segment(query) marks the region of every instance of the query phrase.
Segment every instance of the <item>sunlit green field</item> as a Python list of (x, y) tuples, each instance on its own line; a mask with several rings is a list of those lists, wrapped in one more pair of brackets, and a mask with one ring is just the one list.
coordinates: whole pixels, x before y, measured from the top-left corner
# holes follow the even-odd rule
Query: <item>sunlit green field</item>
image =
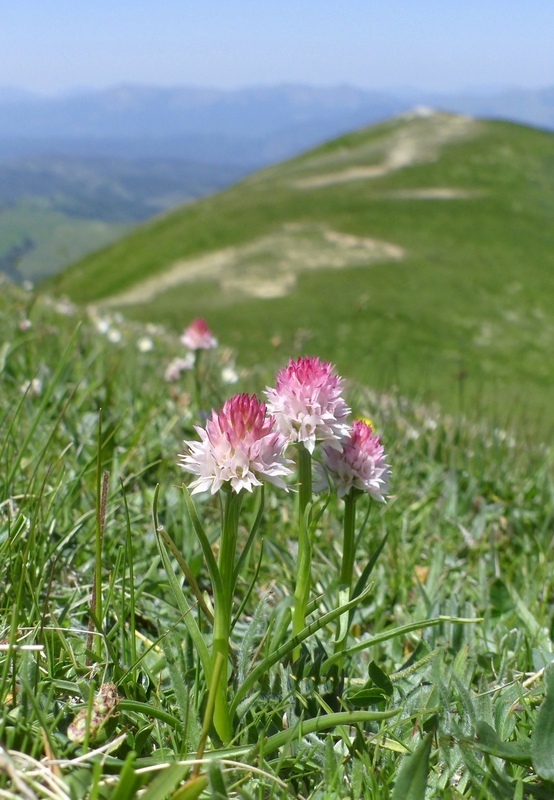
[[(295, 586), (298, 540), (295, 493), (269, 487), (249, 557), (242, 563), (233, 606), (236, 622), (231, 635), (229, 702), (241, 697), (232, 720), (232, 739), (222, 747), (212, 727), (205, 728), (209, 692), (200, 651), (211, 646), (211, 626), (182, 570), (185, 561), (208, 609), (214, 597), (204, 556), (181, 486), (192, 479), (176, 465), (183, 439), (194, 439), (206, 412), (234, 393), (274, 384), (274, 362), (287, 363), (285, 339), (265, 361), (255, 359), (260, 319), (239, 318), (252, 347), (232, 352), (230, 310), (218, 317), (220, 348), (205, 353), (196, 387), (191, 371), (172, 384), (163, 379), (168, 362), (185, 351), (172, 332), (106, 314), (94, 315), (3, 283), (0, 294), (1, 353), (0, 436), (1, 477), (0, 532), (3, 572), (0, 594), (1, 793), (3, 797), (99, 799), (272, 798), (420, 800), (431, 798), (551, 798), (554, 792), (553, 583), (554, 492), (551, 448), (529, 443), (526, 428), (501, 429), (482, 417), (477, 423), (360, 383), (361, 370), (340, 368), (354, 413), (371, 418), (385, 445), (393, 476), (387, 504), (357, 500), (355, 579), (368, 587), (349, 621), (348, 647), (339, 670), (326, 663), (333, 654), (338, 621), (321, 619), (337, 608), (344, 504), (333, 495), (319, 498), (313, 535), (311, 604), (300, 659), (292, 661), (288, 613)], [(196, 495), (195, 506), (213, 552), (217, 554), (222, 511), (217, 496)], [(331, 336), (296, 343), (323, 358), (336, 351), (343, 365), (354, 367), (345, 330), (334, 352)], [(239, 555), (260, 508), (260, 493), (244, 498), (239, 534)], [(349, 294), (334, 301), (330, 292), (327, 307), (346, 316)], [(367, 348), (391, 347), (377, 325)], [(370, 317), (371, 295), (356, 311)], [(224, 368), (232, 367), (239, 380), (231, 385)], [(111, 699), (102, 707), (98, 699), (101, 686)], [(310, 316), (296, 327), (309, 330)], [(191, 321), (183, 311), (179, 328)]]
[[(134, 318), (163, 323), (178, 331), (187, 317), (204, 315), (247, 365), (278, 364), (290, 354), (317, 352), (336, 362), (342, 372), (363, 383), (441, 404), (449, 413), (484, 414), (495, 423), (517, 425), (524, 435), (550, 439), (553, 423), (551, 396), (553, 381), (554, 232), (550, 223), (554, 209), (554, 135), (517, 125), (434, 114), (420, 117), (402, 117), (349, 135), (252, 176), (228, 190), (145, 224), (112, 246), (81, 261), (47, 284), (48, 289), (85, 303), (109, 300)], [(176, 269), (181, 276), (164, 283)]]
[(103, 246), (117, 238), (127, 231), (129, 224), (115, 223), (92, 219), (82, 219), (51, 208), (48, 203), (30, 199), (0, 207), (0, 252), (4, 257), (27, 240), (31, 244), (18, 258), (12, 259), (18, 279), (39, 281), (59, 269), (69, 265), (85, 253)]

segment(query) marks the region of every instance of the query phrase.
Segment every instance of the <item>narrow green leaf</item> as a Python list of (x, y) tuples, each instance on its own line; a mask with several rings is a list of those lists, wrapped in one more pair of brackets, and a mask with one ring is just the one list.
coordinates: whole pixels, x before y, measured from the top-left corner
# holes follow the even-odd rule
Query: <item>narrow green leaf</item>
[(526, 628), (530, 636), (538, 646), (548, 649), (551, 645), (547, 631), (539, 622), (529, 609), (514, 587), (510, 585), (508, 588), (517, 613), (521, 621)]
[(199, 606), (205, 615), (210, 625), (213, 625), (213, 615), (206, 603), (195, 579), (191, 569), (164, 527), (160, 525), (157, 530), (163, 538), (168, 548), (180, 567), (187, 580)]
[(201, 545), (208, 568), (212, 582), (212, 586), (215, 596), (224, 597), (223, 587), (219, 570), (210, 542), (197, 513), (189, 491), (184, 483), (182, 487), (188, 512), (196, 534)]
[[(329, 612), (302, 629), (299, 633), (269, 655), (250, 673), (246, 677), (243, 683), (238, 688), (232, 703), (230, 711), (231, 716), (235, 713), (239, 703), (260, 677), (274, 665), (283, 659), (309, 637), (357, 604), (366, 599), (373, 587), (369, 587), (360, 596), (349, 601), (345, 606), (341, 606)], [(330, 659), (323, 663), (329, 663)]]
[(184, 680), (184, 672), (183, 657), (179, 638), (174, 630), (169, 634), (161, 638), (160, 642), (164, 651), (165, 659), (172, 687), (174, 691), (176, 703), (179, 709), (184, 729), (190, 712), (190, 698)]
[(362, 689), (347, 695), (348, 703), (350, 705), (357, 708), (367, 708), (368, 706), (386, 702), (387, 698), (383, 691), (378, 688), (371, 688), (367, 689)]
[(118, 709), (122, 711), (127, 711), (149, 718), (157, 719), (167, 724), (174, 729), (178, 729), (182, 727), (181, 721), (162, 709), (140, 701), (135, 700), (121, 699), (118, 704)]
[(492, 582), (489, 591), (490, 602), (493, 610), (498, 613), (503, 613), (511, 611), (514, 607), (511, 595), (505, 583), (499, 578), (495, 578)]
[[(324, 715), (299, 722), (294, 728), (282, 731), (264, 740), (258, 742), (250, 753), (250, 757), (254, 757), (262, 748), (264, 757), (285, 745), (310, 734), (332, 729), (342, 725), (348, 726), (390, 719), (401, 712), (401, 707), (386, 711), (362, 711), (340, 712)], [(407, 797), (401, 799), (407, 800)]]
[(554, 781), (554, 665), (550, 665), (545, 671), (544, 675), (546, 690), (546, 696), (538, 711), (536, 722), (531, 737), (531, 751), (533, 767), (538, 774), (545, 780)]
[(203, 774), (190, 779), (185, 785), (176, 791), (174, 795), (171, 796), (170, 800), (196, 800), (202, 793), (208, 784), (208, 778)]
[[(368, 580), (380, 554), (381, 553), (388, 538), (389, 532), (387, 532), (379, 543), (359, 578), (354, 588), (352, 595), (353, 598), (357, 597), (363, 590), (364, 592)], [(365, 527), (365, 521), (363, 527)]]
[(207, 647), (199, 628), (174, 573), (173, 566), (169, 558), (166, 550), (166, 546), (158, 532), (156, 530), (156, 535), (160, 552), (169, 583), (171, 587), (177, 604), (180, 610), (201, 662), (205, 677), (206, 683), (209, 684), (212, 672), (211, 661)]
[(430, 731), (421, 741), (414, 752), (404, 757), (394, 787), (391, 800), (424, 800), (426, 791), (429, 766), (429, 760), (434, 732)]
[(231, 630), (233, 630), (236, 624), (241, 617), (244, 610), (256, 585), (261, 567), (264, 552), (263, 539), (261, 542), (260, 553), (257, 565), (255, 571), (239, 607), (232, 620), (231, 625)]
[(212, 792), (212, 800), (228, 800), (228, 796), (223, 776), (219, 762), (215, 760), (209, 764), (208, 771), (210, 783), (210, 787)]
[[(377, 644), (419, 629), (435, 626), (445, 622), (461, 623), (465, 624), (482, 622), (483, 618), (460, 618), (440, 615), (442, 616), (431, 619), (416, 621), (384, 632), (373, 637), (368, 638), (340, 653), (334, 654), (325, 661), (322, 666), (323, 671), (336, 661)], [(365, 593), (357, 599), (359, 600), (364, 597)]]
[(233, 578), (235, 586), (243, 566), (259, 529), (262, 520), (264, 508), (264, 486), (263, 483), (259, 493), (260, 497), (256, 516), (247, 540), (237, 561)]
[(501, 740), (493, 727), (483, 720), (479, 720), (476, 724), (476, 729), (477, 739), (474, 743), (475, 748), (482, 752), (509, 762), (523, 765), (527, 765), (531, 763), (531, 749), (528, 741), (523, 741), (505, 742)]
[(368, 674), (374, 684), (378, 687), (389, 697), (393, 695), (393, 685), (390, 679), (376, 663), (375, 661), (371, 661), (368, 667)]
[(109, 800), (132, 800), (136, 797), (136, 793), (142, 784), (143, 778), (141, 775), (137, 775), (134, 769), (135, 753), (131, 751), (127, 756), (119, 776), (119, 780)]
[(172, 792), (180, 781), (184, 779), (185, 775), (190, 771), (190, 766), (181, 764), (173, 764), (159, 772), (149, 785), (145, 792), (141, 796), (141, 800), (165, 800), (170, 792)]
[(153, 504), (153, 518), (154, 528), (159, 550), (169, 582), (178, 606), (180, 610), (201, 662), (207, 685), (210, 681), (212, 673), (211, 660), (207, 647), (190, 607), (186, 601), (175, 575), (174, 570), (166, 549), (167, 546), (159, 531), (157, 508), (159, 485), (157, 485), (154, 493)]

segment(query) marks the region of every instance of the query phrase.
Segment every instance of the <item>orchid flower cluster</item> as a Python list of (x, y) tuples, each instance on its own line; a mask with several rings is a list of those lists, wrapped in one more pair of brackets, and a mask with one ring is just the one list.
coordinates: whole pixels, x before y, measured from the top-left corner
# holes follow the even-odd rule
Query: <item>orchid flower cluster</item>
[[(304, 628), (311, 588), (312, 520), (312, 456), (320, 444), (321, 450), (316, 490), (334, 486), (338, 496), (345, 501), (343, 555), (339, 583), (339, 603), (341, 607), (350, 601), (355, 552), (355, 506), (357, 498), (365, 493), (383, 502), (389, 486), (389, 468), (379, 437), (366, 419), (349, 422), (350, 410), (343, 397), (343, 380), (335, 374), (333, 365), (316, 357), (293, 358), (277, 375), (275, 388), (266, 387), (267, 402), (260, 401), (255, 395), (237, 394), (226, 401), (218, 412), (213, 410), (204, 427), (196, 425), (199, 441), (187, 441), (178, 462), (184, 470), (196, 476), (191, 485), (191, 494), (207, 492), (213, 495), (221, 491), (224, 502), (222, 529), (217, 564), (208, 550), (207, 555), (214, 585), (213, 661), (210, 671), (218, 675), (214, 703), (214, 725), (221, 741), (228, 742), (232, 733), (227, 704), (227, 675), (233, 599), (239, 568), (236, 564), (236, 546), (238, 538), (238, 518), (242, 496), (267, 482), (288, 491), (287, 480), (293, 475), (295, 462), (286, 455), (295, 448), (298, 497), (298, 550), (292, 624), (292, 639), (297, 642)], [(189, 344), (194, 340), (198, 347), (211, 347), (208, 331), (196, 321), (196, 330), (186, 337)], [(340, 651), (344, 650), (347, 633), (344, 614), (341, 618), (335, 646)], [(295, 660), (300, 652), (300, 644), (291, 652)]]
[(194, 493), (206, 491), (214, 494), (227, 483), (230, 489), (237, 492), (245, 489), (250, 492), (264, 480), (286, 489), (284, 478), (292, 474), (293, 463), (283, 455), (289, 444), (301, 445), (312, 455), (318, 442), (322, 443), (323, 468), (316, 488), (322, 489), (329, 484), (323, 480), (324, 470), (328, 471), (339, 497), (343, 497), (352, 490), (362, 490), (383, 503), (389, 484), (389, 468), (385, 461), (384, 448), (368, 420), (356, 419), (351, 425), (348, 421), (350, 411), (343, 397), (343, 380), (333, 372), (333, 365), (316, 357), (303, 357), (293, 360), (277, 374), (275, 388), (266, 388), (267, 403), (259, 401), (255, 395), (238, 394), (226, 401), (219, 412), (213, 411), (205, 427), (195, 426), (201, 442), (185, 441), (185, 452), (180, 457), (180, 464), (187, 471), (199, 477), (191, 485)]

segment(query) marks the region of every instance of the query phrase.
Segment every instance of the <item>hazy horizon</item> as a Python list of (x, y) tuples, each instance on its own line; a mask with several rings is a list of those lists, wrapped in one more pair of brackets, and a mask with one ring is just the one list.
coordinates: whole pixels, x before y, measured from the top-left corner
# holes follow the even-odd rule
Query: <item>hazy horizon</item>
[(253, 90), (267, 90), (285, 88), (308, 88), (316, 90), (353, 89), (357, 91), (402, 97), (413, 95), (470, 95), (487, 97), (509, 92), (540, 92), (554, 87), (554, 76), (552, 81), (537, 86), (529, 87), (520, 84), (470, 85), (449, 89), (438, 90), (420, 86), (362, 86), (346, 81), (324, 84), (317, 84), (304, 81), (289, 81), (261, 82), (232, 87), (228, 87), (211, 84), (175, 83), (156, 83), (137, 80), (117, 81), (102, 86), (78, 85), (52, 91), (28, 89), (14, 84), (0, 84), (0, 100), (10, 95), (51, 100), (70, 98), (74, 96), (99, 93), (128, 88), (169, 91), (181, 89), (195, 91), (231, 93)]
[(442, 93), (512, 89), (539, 89), (554, 84), (554, 49), (551, 45), (551, 32), (554, 28), (554, 4), (546, 0), (530, 0), (524, 5), (514, 0), (492, 0), (483, 6), (455, 0), (446, 5), (438, 0), (424, 0), (414, 5), (398, 0), (382, 4), (364, 0), (350, 0), (347, 6), (337, 0), (283, 0), (274, 4), (261, 4), (255, 0), (193, 0), (185, 4), (177, 0), (160, 0), (155, 6), (145, 0), (123, 0), (115, 5), (103, 0), (92, 5), (81, 0), (24, 0), (3, 8), (0, 17), (0, 86), (47, 96), (106, 89), (117, 85), (184, 86), (230, 90), (259, 86), (294, 84), (326, 87), (347, 84), (363, 90), (391, 92), (415, 90)]

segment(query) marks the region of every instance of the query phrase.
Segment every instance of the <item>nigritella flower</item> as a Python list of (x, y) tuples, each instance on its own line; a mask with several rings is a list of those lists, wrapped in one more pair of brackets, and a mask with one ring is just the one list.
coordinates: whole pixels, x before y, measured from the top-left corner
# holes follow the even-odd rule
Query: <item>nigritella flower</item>
[(201, 318), (197, 318), (185, 329), (180, 339), (181, 342), (192, 350), (211, 349), (217, 347), (217, 340), (209, 328), (205, 320)]
[(340, 447), (339, 441), (348, 431), (347, 418), (350, 411), (342, 396), (343, 387), (341, 378), (333, 373), (333, 365), (316, 357), (302, 357), (295, 360), (291, 359), (287, 367), (280, 370), (276, 377), (276, 388), (267, 388), (268, 411), (274, 415), (281, 430), (290, 441), (303, 442), (307, 450), (312, 454), (317, 440), (326, 441), (330, 447)]
[(244, 489), (251, 492), (254, 487), (262, 484), (262, 479), (286, 489), (283, 477), (290, 475), (292, 463), (282, 455), (287, 441), (285, 436), (275, 428), (275, 418), (266, 416), (266, 405), (254, 395), (237, 394), (226, 401), (219, 412), (213, 411), (204, 428), (196, 426), (201, 442), (185, 441), (185, 451), (179, 458), (180, 466), (199, 477), (191, 484), (192, 494), (207, 491), (214, 494), (226, 483), (237, 493)]
[[(372, 427), (364, 420), (355, 420), (348, 434), (342, 442), (342, 449), (337, 450), (328, 446), (324, 447), (324, 464), (335, 486), (339, 497), (345, 496), (354, 488), (368, 493), (377, 500), (385, 502), (384, 495), (389, 487), (390, 470), (385, 461), (384, 447), (380, 442), (380, 437), (374, 433)], [(321, 481), (318, 488), (322, 488), (325, 481)]]

